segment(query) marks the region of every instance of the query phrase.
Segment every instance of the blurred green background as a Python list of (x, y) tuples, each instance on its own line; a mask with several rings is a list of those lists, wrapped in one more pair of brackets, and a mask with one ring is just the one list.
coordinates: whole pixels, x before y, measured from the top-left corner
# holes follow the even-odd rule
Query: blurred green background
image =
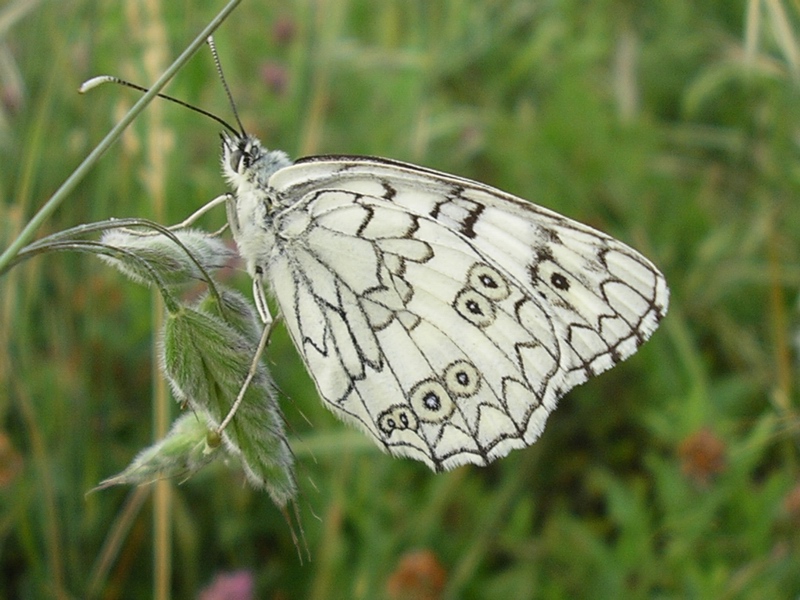
[[(215, 36), (246, 129), (294, 156), (317, 153), (372, 154), (410, 161), (489, 183), (599, 228), (638, 248), (664, 270), (672, 291), (671, 311), (652, 339), (631, 359), (567, 395), (538, 443), (484, 468), (466, 467), (435, 476), (423, 465), (382, 455), (362, 434), (340, 423), (324, 409), (281, 325), (269, 355), (297, 459), (300, 511), (312, 560), (300, 564), (286, 521), (265, 494), (246, 488), (238, 471), (217, 464), (186, 482), (85, 494), (101, 480), (119, 471), (155, 436), (153, 295), (87, 255), (49, 255), (21, 264), (0, 281), (0, 598), (86, 598), (195, 597), (221, 573), (235, 572), (256, 598), (793, 598), (800, 596), (800, 408), (797, 393), (800, 266), (800, 8), (788, 1), (391, 0), (245, 1)], [(75, 88), (90, 76), (109, 72), (147, 85), (222, 7), (223, 2), (79, 2), (7, 2), (0, 10), (0, 249), (6, 245), (139, 95), (110, 85), (79, 97)], [(173, 224), (226, 189), (219, 172), (218, 124), (179, 107), (156, 101), (99, 163), (38, 234), (111, 217), (142, 216)], [(208, 52), (203, 49), (166, 90), (230, 120), (230, 112)], [(166, 516), (172, 535), (153, 527), (154, 511)], [(203, 222), (210, 229), (225, 222), (220, 210)], [(238, 271), (231, 278), (249, 294), (248, 277)]]

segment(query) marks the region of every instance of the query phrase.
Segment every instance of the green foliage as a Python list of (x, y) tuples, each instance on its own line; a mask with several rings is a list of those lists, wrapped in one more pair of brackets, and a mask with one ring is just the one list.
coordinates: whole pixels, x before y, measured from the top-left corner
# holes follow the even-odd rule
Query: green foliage
[[(226, 423), (222, 438), (228, 451), (241, 459), (247, 480), (256, 487), (265, 489), (279, 507), (283, 508), (296, 494), (291, 453), (287, 445), (281, 412), (277, 406), (272, 381), (262, 363), (244, 392), (242, 400), (229, 424), (225, 420), (237, 398), (256, 351), (258, 339), (251, 334), (256, 330), (255, 313), (237, 293), (223, 289), (219, 305), (208, 297), (200, 300), (198, 308), (185, 306), (167, 316), (164, 330), (163, 353), (163, 369), (177, 397), (201, 415), (208, 415), (215, 429)], [(234, 313), (233, 323), (244, 325), (244, 331), (219, 317)], [(210, 305), (216, 308), (217, 316), (205, 309)]]
[(217, 457), (218, 444), (209, 444), (209, 426), (196, 414), (184, 413), (176, 419), (166, 436), (149, 447), (142, 450), (122, 472), (101, 482), (96, 489), (104, 489), (114, 485), (138, 485), (150, 483), (165, 477), (182, 480), (195, 474)]
[[(435, 476), (422, 465), (384, 456), (360, 433), (338, 422), (322, 406), (279, 322), (265, 360), (276, 380), (298, 473), (300, 515), (313, 561), (300, 565), (290, 529), (266, 493), (243, 484), (246, 475), (217, 461), (185, 482), (172, 482), (172, 550), (152, 533), (152, 504), (122, 487), (84, 494), (124, 467), (156, 437), (153, 383), (159, 354), (153, 295), (85, 254), (48, 254), (20, 264), (0, 278), (0, 521), (0, 598), (153, 596), (153, 556), (170, 555), (173, 597), (192, 598), (217, 572), (247, 569), (255, 578), (256, 597), (358, 598), (399, 597), (424, 578), (448, 598), (788, 598), (800, 596), (800, 469), (796, 348), (800, 275), (800, 179), (797, 157), (800, 12), (791, 2), (594, 2), (346, 0), (270, 3), (244, 1), (215, 38), (245, 126), (267, 144), (297, 156), (314, 153), (363, 153), (407, 160), (486, 182), (597, 227), (638, 248), (664, 270), (672, 291), (670, 313), (652, 339), (631, 359), (569, 394), (550, 418), (541, 441), (484, 469), (467, 467)], [(17, 21), (9, 17), (16, 2), (0, 8), (0, 85), (0, 250), (137, 98), (133, 91), (107, 86), (78, 97), (77, 85), (102, 72), (150, 83), (215, 13), (202, 3), (165, 3), (155, 15), (140, 3), (39, 3)], [(219, 173), (217, 125), (189, 111), (157, 101), (104, 157), (38, 236), (94, 221), (133, 216), (174, 224), (226, 189)], [(230, 113), (207, 51), (199, 53), (166, 91), (229, 118)], [(174, 293), (186, 308), (172, 316), (172, 328), (191, 315), (213, 331), (222, 321), (217, 309), (196, 290)], [(251, 317), (235, 309), (223, 337), (255, 344)], [(256, 418), (276, 419), (245, 398), (242, 422), (256, 431), (273, 431)], [(203, 217), (201, 227), (212, 231), (225, 222), (222, 210)], [(249, 297), (247, 276), (225, 270), (235, 284)], [(250, 364), (229, 342), (238, 369)]]
[(163, 235), (153, 235), (153, 232), (138, 234), (134, 231), (123, 231), (115, 229), (104, 233), (101, 241), (107, 245), (125, 248), (127, 252), (134, 254), (140, 260), (132, 261), (121, 260), (106, 256), (102, 258), (135, 281), (149, 285), (151, 277), (150, 270), (142, 270), (141, 264), (147, 265), (148, 269), (156, 269), (158, 277), (164, 284), (179, 285), (185, 284), (191, 279), (202, 281), (206, 275), (199, 267), (204, 266), (209, 269), (222, 267), (227, 260), (231, 260), (234, 254), (220, 238), (208, 236), (199, 231), (185, 230), (178, 230), (174, 233), (175, 239), (171, 239)]

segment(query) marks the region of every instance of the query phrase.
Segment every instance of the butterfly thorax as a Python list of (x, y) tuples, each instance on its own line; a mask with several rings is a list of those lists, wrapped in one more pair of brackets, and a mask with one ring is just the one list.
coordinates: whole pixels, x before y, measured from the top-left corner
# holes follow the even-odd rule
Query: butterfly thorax
[(274, 241), (274, 232), (271, 226), (273, 213), (279, 208), (276, 194), (269, 184), (269, 178), (277, 171), (292, 164), (285, 152), (274, 150), (268, 152), (257, 138), (247, 135), (233, 137), (222, 133), (222, 167), (223, 173), (233, 192), (233, 197), (228, 204), (228, 220), (240, 254), (246, 260), (248, 272), (253, 276), (256, 266), (267, 264)]

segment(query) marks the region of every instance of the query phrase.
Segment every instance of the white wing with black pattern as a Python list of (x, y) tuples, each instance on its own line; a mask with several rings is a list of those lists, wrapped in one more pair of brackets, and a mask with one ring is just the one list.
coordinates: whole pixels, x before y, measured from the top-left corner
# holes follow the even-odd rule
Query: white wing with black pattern
[(412, 165), (381, 159), (339, 156), (306, 158), (291, 165), (283, 153), (265, 152), (255, 138), (245, 137), (223, 143), (223, 167), (235, 190), (234, 231), (252, 277), (263, 277), (276, 297), (290, 333), (326, 405), (339, 416), (358, 425), (388, 452), (421, 460), (439, 472), (466, 463), (484, 464), (537, 440), (558, 399), (570, 389), (628, 357), (651, 335), (668, 308), (668, 289), (660, 271), (638, 252), (601, 232), (483, 184)]

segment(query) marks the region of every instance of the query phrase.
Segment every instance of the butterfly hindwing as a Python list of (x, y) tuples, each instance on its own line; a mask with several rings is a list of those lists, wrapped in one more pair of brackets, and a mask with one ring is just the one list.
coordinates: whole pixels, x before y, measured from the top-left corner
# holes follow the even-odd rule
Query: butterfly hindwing
[(550, 412), (564, 392), (631, 355), (652, 332), (667, 308), (667, 288), (659, 271), (637, 252), (602, 233), (482, 184), (397, 162), (355, 157), (314, 157), (277, 170), (268, 181), (280, 207), (271, 224), (276, 239), (266, 272), (291, 334), (326, 404), (338, 415), (356, 423), (392, 454), (413, 457), (440, 471), (466, 463), (485, 464), (537, 439)]

